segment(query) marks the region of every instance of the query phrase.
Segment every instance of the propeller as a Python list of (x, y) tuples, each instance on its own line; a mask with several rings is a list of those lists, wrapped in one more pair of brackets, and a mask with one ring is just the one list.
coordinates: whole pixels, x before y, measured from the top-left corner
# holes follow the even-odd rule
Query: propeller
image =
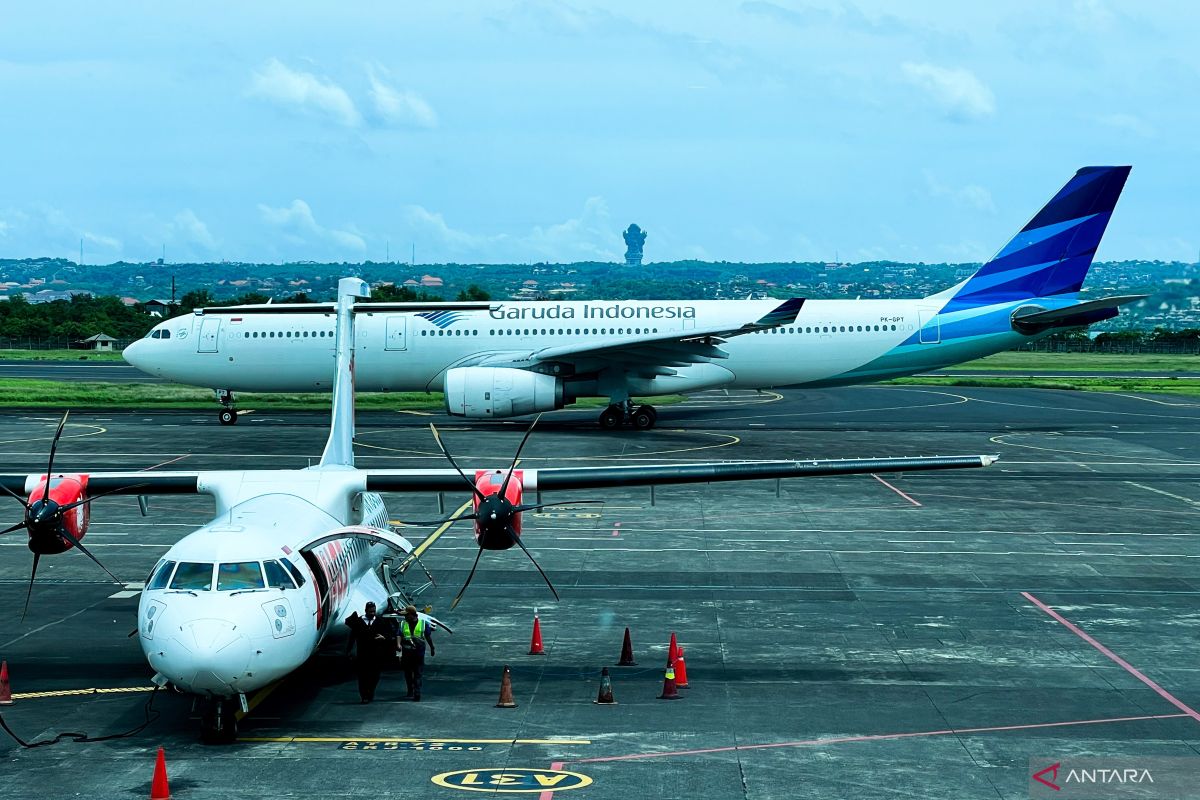
[[(477, 502), (475, 513), (431, 521), (413, 522), (405, 521), (408, 525), (437, 526), (462, 520), (474, 520), (479, 532), (479, 547), (471, 569), (463, 585), (451, 603), (451, 610), (458, 605), (473, 579), (485, 549), (504, 549), (516, 545), (524, 552), (546, 583), (557, 601), (559, 596), (551, 581), (517, 533), (515, 522), (519, 514), (552, 506), (603, 503), (603, 500), (568, 501), (549, 503), (514, 504), (508, 500), (506, 494), (522, 452), (541, 416), (537, 415), (527, 428), (498, 491), (491, 494), (484, 494), (454, 460), (434, 424), (430, 423), (430, 429), (441, 452), (471, 489)], [(485, 545), (494, 542), (491, 548)]]
[[(0, 483), (0, 489), (21, 503), (24, 508), (24, 515), (22, 521), (1, 531), (0, 536), (25, 528), (29, 537), (28, 547), (33, 553), (33, 561), (26, 600), (21, 619), (26, 617), (41, 555), (65, 550), (64, 544), (76, 548), (99, 567), (118, 584), (123, 583), (65, 526), (64, 517), (67, 512), (113, 492), (107, 492), (92, 496), (67, 504), (61, 504), (50, 498), (51, 479), (55, 454), (69, 415), (68, 410), (59, 423), (51, 445), (46, 472), (45, 489), (40, 499), (29, 502), (8, 487)], [(127, 491), (126, 487), (115, 491)]]

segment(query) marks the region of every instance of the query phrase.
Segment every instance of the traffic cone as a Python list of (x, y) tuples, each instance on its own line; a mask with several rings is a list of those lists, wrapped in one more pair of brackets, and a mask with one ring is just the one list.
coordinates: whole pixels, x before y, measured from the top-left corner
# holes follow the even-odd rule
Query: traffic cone
[(499, 699), (495, 707), (500, 708), (514, 708), (518, 706), (514, 700), (511, 682), (511, 675), (509, 666), (505, 664), (504, 668)]
[(544, 651), (539, 617), (535, 613), (532, 636), (529, 655), (545, 655)]
[(672, 662), (666, 669), (662, 694), (658, 696), (658, 699), (671, 700), (677, 700), (682, 698), (678, 693), (675, 678), (674, 664)]
[(597, 698), (594, 702), (596, 704), (616, 704), (613, 694), (610, 674), (608, 667), (603, 667), (601, 674), (601, 682)]
[(679, 651), (676, 638), (676, 635), (673, 631), (671, 634), (669, 648), (667, 663), (669, 665), (678, 659)]
[(169, 800), (170, 793), (166, 768), (164, 750), (159, 746), (154, 772), (151, 789), (150, 800)]
[(634, 660), (630, 632), (629, 627), (625, 627), (624, 638), (620, 659), (617, 666), (634, 666), (638, 663)]
[(675, 662), (675, 672), (676, 686), (679, 688), (687, 688), (689, 684), (687, 676), (683, 647), (678, 647), (678, 657)]
[(12, 705), (13, 702), (6, 659), (5, 661), (0, 662), (0, 705)]

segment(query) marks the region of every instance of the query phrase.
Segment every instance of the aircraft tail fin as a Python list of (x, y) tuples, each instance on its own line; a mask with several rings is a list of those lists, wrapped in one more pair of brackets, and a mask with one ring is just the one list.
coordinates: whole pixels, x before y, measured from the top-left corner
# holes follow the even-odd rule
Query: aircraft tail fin
[(1080, 169), (1067, 183), (1000, 252), (971, 277), (954, 289), (949, 308), (978, 306), (1034, 298), (1077, 293), (1080, 289), (1130, 171), (1130, 166), (1093, 166)]
[(353, 306), (356, 298), (371, 296), (367, 282), (357, 278), (342, 278), (338, 284), (335, 353), (335, 370), (330, 431), (328, 439), (320, 461), (321, 466), (337, 465), (354, 466), (353, 443), (355, 432), (355, 397), (354, 374), (355, 339)]

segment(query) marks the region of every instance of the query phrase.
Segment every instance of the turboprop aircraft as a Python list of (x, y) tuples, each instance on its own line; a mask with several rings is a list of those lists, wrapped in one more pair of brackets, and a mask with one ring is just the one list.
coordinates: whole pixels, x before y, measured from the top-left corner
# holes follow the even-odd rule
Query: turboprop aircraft
[[(603, 428), (652, 428), (658, 415), (652, 405), (636, 405), (631, 398), (725, 388), (753, 389), (858, 384), (919, 373), (1011, 349), (1064, 328), (1084, 326), (1115, 316), (1119, 306), (1145, 296), (1119, 296), (1083, 301), (1077, 297), (1130, 169), (1124, 166), (1082, 168), (996, 256), (960, 284), (922, 299), (826, 300), (498, 302), (492, 305), (360, 306), (358, 388), (364, 391), (443, 391), (448, 414), (479, 419), (511, 417), (560, 408), (583, 396), (607, 396), (611, 402), (598, 419)], [(234, 391), (282, 392), (328, 390), (333, 343), (333, 308), (328, 304), (208, 308), (163, 322), (124, 351), (125, 360), (149, 374), (217, 390), (223, 424), (235, 423)]]
[(505, 469), (479, 470), (470, 478), (458, 466), (433, 427), (434, 436), (452, 469), (356, 469), (354, 463), (355, 298), (369, 296), (366, 283), (352, 278), (340, 280), (334, 334), (332, 423), (320, 463), (304, 469), (171, 472), (55, 472), (54, 458), (67, 416), (57, 427), (46, 472), (30, 475), (0, 474), (0, 489), (23, 503), (24, 518), (0, 534), (26, 530), (33, 561), (26, 609), (40, 558), (74, 549), (100, 564), (84, 543), (93, 500), (109, 495), (209, 494), (217, 505), (215, 519), (175, 543), (149, 573), (139, 604), (137, 628), (140, 645), (159, 685), (169, 684), (204, 699), (203, 734), (210, 741), (226, 741), (235, 735), (237, 707), (247, 708), (246, 695), (283, 678), (313, 655), (324, 637), (353, 609), (388, 600), (380, 569), (385, 555), (413, 553), (413, 544), (393, 530), (380, 492), (449, 492), (469, 489), (475, 502), (473, 512), (462, 517), (473, 522), (478, 551), (475, 563), (455, 602), (463, 596), (483, 551), (520, 547), (551, 585), (522, 539), (521, 514), (550, 504), (524, 502), (523, 493), (661, 484), (986, 467), (995, 457), (983, 456), (736, 462), (573, 468), (516, 469), (521, 450)]

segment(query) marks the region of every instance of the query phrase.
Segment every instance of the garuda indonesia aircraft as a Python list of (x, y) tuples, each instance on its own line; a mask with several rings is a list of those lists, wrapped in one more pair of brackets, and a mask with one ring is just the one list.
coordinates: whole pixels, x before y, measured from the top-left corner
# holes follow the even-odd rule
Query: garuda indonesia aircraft
[(204, 699), (203, 728), (207, 739), (220, 742), (235, 736), (236, 708), (248, 709), (246, 695), (283, 678), (312, 656), (327, 633), (350, 612), (370, 600), (382, 606), (389, 598), (381, 573), (384, 555), (414, 553), (412, 544), (388, 526), (389, 516), (379, 492), (472, 492), (473, 512), (455, 519), (472, 519), (478, 548), (475, 563), (455, 602), (463, 596), (484, 551), (519, 547), (538, 566), (521, 538), (521, 514), (544, 506), (523, 501), (523, 493), (622, 486), (983, 467), (995, 461), (993, 456), (966, 456), (708, 463), (575, 468), (516, 469), (521, 447), (507, 468), (463, 473), (432, 429), (452, 469), (361, 470), (354, 467), (354, 298), (368, 295), (367, 284), (352, 278), (340, 281), (333, 340), (336, 357), (327, 366), (334, 375), (331, 430), (319, 464), (305, 469), (172, 472), (55, 472), (55, 454), (67, 417), (57, 427), (46, 472), (30, 475), (0, 474), (0, 489), (23, 504), (24, 518), (0, 535), (26, 531), (33, 560), (26, 610), (40, 558), (74, 549), (101, 565), (83, 542), (90, 521), (90, 502), (106, 495), (208, 494), (215, 500), (216, 517), (169, 548), (147, 577), (138, 608), (138, 638), (158, 685), (170, 684)]
[[(751, 389), (855, 384), (914, 374), (1007, 350), (1063, 328), (1082, 326), (1116, 316), (1118, 306), (1142, 296), (1111, 297), (1083, 302), (1077, 297), (1129, 172), (1130, 167), (1088, 167), (1080, 170), (990, 262), (956, 286), (917, 300), (826, 300), (501, 302), (488, 306), (456, 304), (408, 309), (403, 304), (359, 307), (357, 387), (366, 391), (444, 391), (447, 413), (470, 418), (504, 418), (560, 408), (581, 396), (605, 396), (611, 401), (598, 420), (604, 428), (654, 426), (657, 415), (652, 406), (635, 404), (631, 398), (725, 388)], [(148, 373), (217, 390), (223, 424), (234, 423), (233, 391), (327, 391), (334, 343), (334, 308), (328, 304), (210, 308), (163, 322), (123, 352), (127, 361)]]

